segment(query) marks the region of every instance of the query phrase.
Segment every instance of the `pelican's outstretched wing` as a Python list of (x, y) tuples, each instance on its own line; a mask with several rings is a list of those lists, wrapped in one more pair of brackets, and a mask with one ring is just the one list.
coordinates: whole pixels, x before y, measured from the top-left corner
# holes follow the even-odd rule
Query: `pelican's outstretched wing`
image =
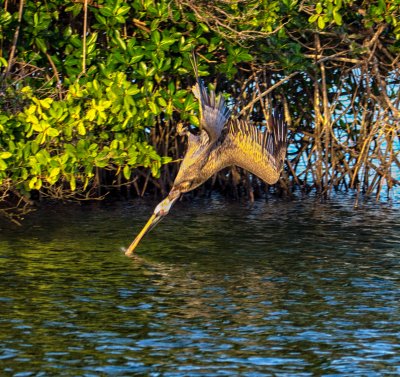
[(227, 137), (227, 142), (229, 139), (229, 153), (231, 163), (243, 168), (258, 176), (269, 184), (274, 184), (279, 178), (285, 158), (287, 146), (287, 126), (285, 122), (282, 109), (276, 109), (273, 115), (270, 119), (272, 133), (267, 127), (263, 132), (245, 121), (241, 120), (232, 119), (229, 124), (229, 129)]
[(231, 114), (231, 112), (225, 104), (224, 98), (220, 95), (216, 96), (215, 92), (212, 89), (209, 94), (199, 77), (196, 58), (194, 53), (192, 63), (196, 78), (197, 83), (192, 89), (193, 93), (200, 103), (200, 128), (205, 130), (208, 135), (210, 143), (215, 142), (219, 137), (224, 126), (228, 120)]

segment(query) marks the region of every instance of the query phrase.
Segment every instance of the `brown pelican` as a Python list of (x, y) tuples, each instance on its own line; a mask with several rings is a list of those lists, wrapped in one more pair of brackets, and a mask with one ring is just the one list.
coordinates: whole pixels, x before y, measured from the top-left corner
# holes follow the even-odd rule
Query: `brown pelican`
[(268, 121), (268, 127), (263, 131), (243, 120), (231, 117), (231, 112), (226, 105), (223, 97), (212, 90), (208, 92), (199, 77), (195, 60), (193, 65), (197, 83), (192, 90), (200, 105), (200, 135), (194, 135), (182, 126), (178, 127), (178, 133), (187, 135), (188, 141), (187, 150), (171, 190), (166, 198), (156, 206), (153, 214), (144, 227), (126, 251), (126, 256), (131, 256), (134, 250), (144, 235), (158, 223), (168, 212), (181, 195), (198, 187), (214, 174), (228, 166), (235, 165), (247, 170), (269, 184), (276, 183), (282, 170), (287, 148), (287, 129), (282, 110), (276, 108), (274, 113)]

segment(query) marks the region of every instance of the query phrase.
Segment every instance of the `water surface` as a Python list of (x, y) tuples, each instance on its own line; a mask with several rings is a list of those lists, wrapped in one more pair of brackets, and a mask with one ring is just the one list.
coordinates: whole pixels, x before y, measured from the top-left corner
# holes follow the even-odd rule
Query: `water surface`
[(309, 200), (298, 202), (258, 202), (253, 206), (214, 199), (178, 203), (170, 214), (140, 245), (133, 259), (126, 258), (122, 251), (131, 241), (152, 212), (154, 202), (137, 201), (124, 205), (46, 207), (29, 216), (21, 227), (1, 223), (0, 231), (0, 376), (10, 376), (289, 376), (400, 376), (400, 225), (399, 206), (395, 204), (365, 204), (355, 211), (351, 204), (339, 199), (325, 205)]

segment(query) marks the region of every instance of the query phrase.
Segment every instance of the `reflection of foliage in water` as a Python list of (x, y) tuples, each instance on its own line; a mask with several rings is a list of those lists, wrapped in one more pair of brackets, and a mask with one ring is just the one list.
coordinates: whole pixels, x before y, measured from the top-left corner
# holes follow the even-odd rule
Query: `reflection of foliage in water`
[[(383, 208), (372, 205), (354, 211), (350, 204), (274, 203), (255, 202), (254, 208), (213, 200), (195, 202), (194, 207), (179, 202), (173, 213), (142, 243), (137, 257), (131, 260), (118, 250), (120, 244), (130, 240), (126, 230), (141, 225), (150, 210), (136, 203), (132, 208), (58, 208), (42, 210), (24, 222), (23, 228), (2, 227), (0, 245), (0, 299), (2, 314), (0, 319), (1, 371), (4, 375), (24, 372), (71, 375), (95, 374), (118, 375), (161, 373), (183, 376), (199, 369), (204, 374), (218, 375), (217, 370), (230, 374), (263, 373), (266, 367), (292, 374), (352, 373), (363, 375), (395, 371), (398, 364), (398, 285), (400, 226), (396, 208)], [(135, 208), (137, 218), (131, 220)]]

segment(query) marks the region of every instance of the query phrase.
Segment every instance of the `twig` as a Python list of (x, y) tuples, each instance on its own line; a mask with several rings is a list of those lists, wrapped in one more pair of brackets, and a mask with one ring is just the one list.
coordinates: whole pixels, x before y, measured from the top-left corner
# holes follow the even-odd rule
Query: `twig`
[(84, 11), (83, 30), (83, 36), (82, 55), (82, 74), (85, 74), (86, 70), (86, 50), (87, 46), (86, 45), (87, 25), (87, 12), (88, 0), (84, 0), (84, 6), (83, 4)]
[(253, 106), (258, 101), (262, 98), (266, 96), (278, 87), (299, 73), (299, 71), (297, 71), (292, 73), (288, 76), (282, 79), (278, 82), (273, 85), (264, 92), (260, 94), (240, 111), (239, 115), (241, 115), (244, 113)]
[(18, 18), (18, 22), (14, 35), (10, 52), (10, 54), (6, 70), (4, 76), (6, 78), (7, 78), (13, 65), (13, 62), (17, 44), (19, 35), (20, 26), (21, 24), (24, 5), (24, 0), (20, 0), (19, 7)]

